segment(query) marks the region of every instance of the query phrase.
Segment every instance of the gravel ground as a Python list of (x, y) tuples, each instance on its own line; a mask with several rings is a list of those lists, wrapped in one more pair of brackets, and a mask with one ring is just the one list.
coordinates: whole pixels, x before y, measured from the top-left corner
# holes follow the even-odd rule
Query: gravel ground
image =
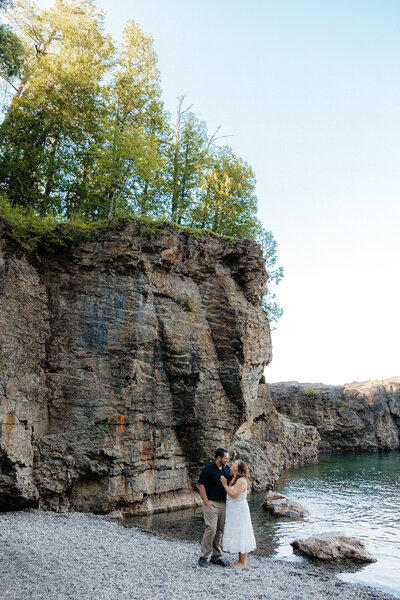
[(171, 600), (175, 599), (212, 600), (326, 600), (391, 600), (395, 597), (367, 587), (342, 582), (333, 575), (320, 568), (303, 564), (272, 560), (264, 557), (249, 556), (247, 569), (220, 568), (215, 566), (197, 567), (200, 544), (168, 540), (145, 533), (135, 528), (124, 528), (106, 517), (79, 513), (59, 514), (34, 510), (0, 513), (0, 600), (82, 600)]

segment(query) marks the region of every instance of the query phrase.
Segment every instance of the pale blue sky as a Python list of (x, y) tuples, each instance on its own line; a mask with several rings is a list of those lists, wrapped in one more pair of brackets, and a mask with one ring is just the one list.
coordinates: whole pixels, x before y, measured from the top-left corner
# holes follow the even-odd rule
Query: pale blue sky
[[(394, 0), (298, 1), (180, 0), (98, 0), (97, 6), (107, 11), (107, 30), (117, 39), (127, 19), (132, 18), (154, 37), (167, 110), (174, 111), (176, 97), (184, 93), (198, 115), (206, 120), (211, 132), (220, 123), (230, 145), (253, 166), (256, 173), (259, 214), (264, 226), (273, 232), (278, 242), (279, 263), (285, 267), (285, 279), (277, 288), (278, 302), (285, 312), (273, 334), (274, 359), (266, 371), (267, 381), (292, 380), (338, 383), (399, 375), (400, 208), (400, 76), (400, 3)], [(48, 0), (41, 0), (39, 6), (49, 6)]]

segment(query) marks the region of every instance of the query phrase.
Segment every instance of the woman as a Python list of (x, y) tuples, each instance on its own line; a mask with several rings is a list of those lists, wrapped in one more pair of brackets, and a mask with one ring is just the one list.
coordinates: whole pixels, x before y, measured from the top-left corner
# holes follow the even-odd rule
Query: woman
[(221, 482), (227, 493), (226, 504), (226, 515), (225, 526), (222, 543), (224, 551), (232, 553), (238, 552), (239, 556), (238, 561), (234, 562), (231, 566), (238, 567), (247, 567), (247, 553), (255, 549), (256, 545), (247, 499), (248, 477), (248, 470), (246, 465), (243, 461), (237, 460), (231, 466), (231, 470), (234, 476), (229, 487), (225, 477), (221, 475)]

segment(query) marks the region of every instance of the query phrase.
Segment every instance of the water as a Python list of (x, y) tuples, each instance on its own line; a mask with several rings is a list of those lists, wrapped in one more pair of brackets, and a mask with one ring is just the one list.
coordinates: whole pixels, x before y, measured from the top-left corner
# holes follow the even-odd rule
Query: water
[[(364, 542), (368, 551), (377, 559), (377, 563), (355, 568), (351, 567), (337, 576), (343, 580), (372, 586), (400, 596), (400, 452), (374, 454), (320, 454), (319, 463), (286, 472), (281, 477), (277, 486), (278, 491), (303, 504), (311, 514), (303, 521), (292, 521), (270, 517), (260, 506), (265, 493), (249, 494), (249, 502), (258, 549), (255, 553), (293, 561), (307, 560), (293, 554), (290, 542), (299, 537), (306, 537), (327, 531), (341, 531)], [(131, 518), (126, 521), (176, 539), (199, 541), (204, 529), (201, 508)]]

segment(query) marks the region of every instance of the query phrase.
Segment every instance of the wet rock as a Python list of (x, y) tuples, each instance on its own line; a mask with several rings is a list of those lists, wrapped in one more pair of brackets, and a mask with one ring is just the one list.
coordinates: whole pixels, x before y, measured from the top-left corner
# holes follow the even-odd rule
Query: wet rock
[(108, 518), (118, 520), (123, 520), (124, 516), (122, 512), (117, 510), (113, 511), (111, 511), (107, 516)]
[(319, 560), (326, 561), (334, 561), (353, 560), (372, 563), (377, 561), (366, 551), (365, 545), (358, 539), (348, 537), (339, 532), (327, 532), (314, 537), (303, 539), (299, 539), (291, 542), (292, 547), (301, 553)]
[(263, 504), (263, 508), (275, 517), (286, 517), (295, 520), (300, 520), (310, 513), (299, 503), (293, 501), (281, 494), (270, 490), (266, 495)]

